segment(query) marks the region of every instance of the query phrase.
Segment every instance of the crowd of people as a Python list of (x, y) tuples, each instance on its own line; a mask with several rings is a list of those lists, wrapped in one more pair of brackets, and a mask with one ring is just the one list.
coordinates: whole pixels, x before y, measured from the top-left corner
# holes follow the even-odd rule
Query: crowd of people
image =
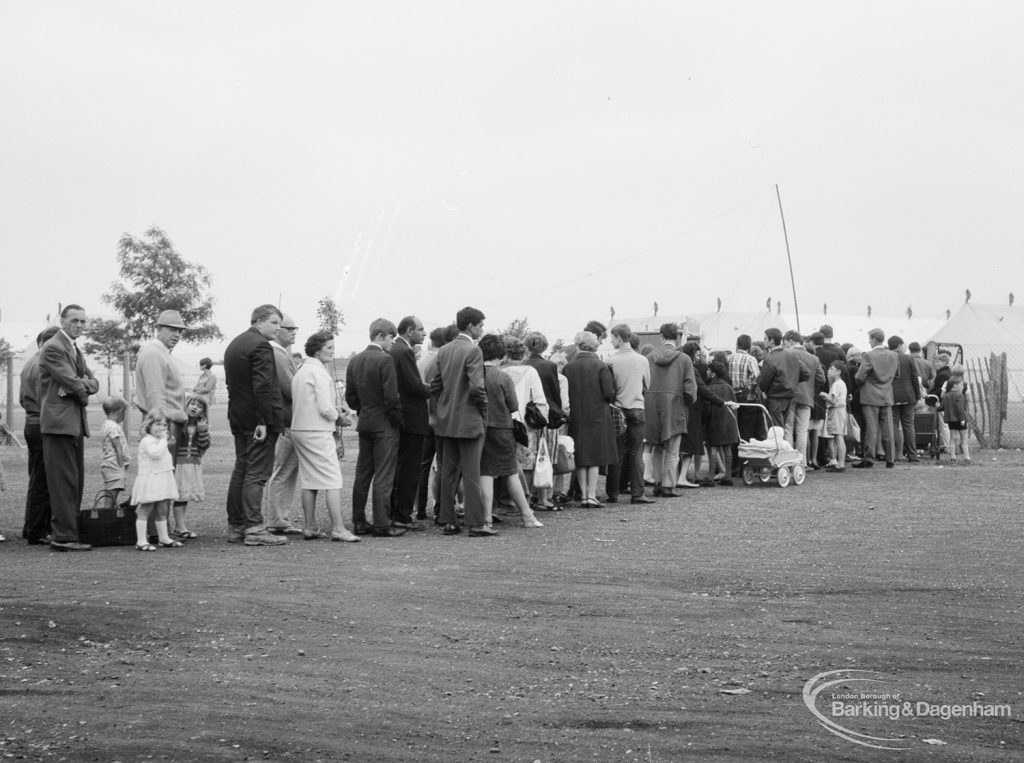
[[(292, 352), (298, 329), (293, 319), (269, 303), (253, 310), (250, 327), (228, 344), (223, 359), (235, 459), (226, 499), (227, 541), (255, 547), (287, 544), (287, 535), (354, 543), (366, 536), (393, 538), (436, 525), (443, 534), (492, 537), (516, 516), (526, 528), (542, 528), (536, 514), (576, 506), (590, 510), (617, 503), (650, 504), (698, 487), (731, 486), (743, 467), (738, 445), (763, 440), (775, 426), (809, 469), (837, 472), (919, 460), (915, 413), (932, 410), (942, 451), (964, 464), (970, 464), (963, 366), (950, 366), (947, 352), (926, 361), (919, 346), (875, 328), (867, 334), (868, 350), (835, 343), (829, 325), (807, 336), (768, 328), (760, 342), (741, 334), (734, 349), (709, 353), (673, 323), (662, 324), (656, 342), (643, 344), (629, 326), (589, 322), (566, 347), (550, 353), (548, 339), (539, 331), (520, 336), (484, 333), (485, 313), (471, 306), (458, 311), (454, 324), (427, 332), (417, 316), (372, 321), (367, 348), (349, 360), (341, 394), (334, 369), (334, 336), (322, 330), (308, 336), (301, 355)], [(202, 460), (211, 442), (207, 412), (217, 385), (210, 358), (200, 362), (204, 373), (189, 393), (170, 354), (187, 328), (178, 310), (164, 310), (155, 321), (155, 337), (137, 353), (134, 405), (144, 415), (134, 483), (128, 491), (129, 446), (122, 427), (129, 402), (116, 396), (104, 400), (101, 475), (112, 502), (136, 506), (136, 549), (178, 548), (198, 536), (186, 524), (188, 503), (205, 500)], [(79, 538), (77, 522), (84, 484), (84, 438), (89, 436), (86, 408), (99, 387), (75, 342), (87, 325), (84, 308), (68, 304), (56, 325), (38, 335), (39, 352), (25, 364), (21, 377), (29, 476), (22, 535), (28, 543), (63, 551), (90, 550)], [(343, 428), (354, 425), (359, 443), (347, 527), (342, 474)], [(323, 492), (330, 528), (322, 530), (315, 514), (318, 495)], [(597, 351), (607, 338), (613, 351), (604, 358)], [(302, 519), (291, 515), (298, 496)]]

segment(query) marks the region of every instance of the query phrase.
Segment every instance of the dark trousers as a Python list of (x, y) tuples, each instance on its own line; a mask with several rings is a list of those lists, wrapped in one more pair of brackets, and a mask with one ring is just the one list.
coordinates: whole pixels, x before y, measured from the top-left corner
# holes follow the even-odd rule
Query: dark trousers
[(391, 495), (394, 488), (399, 442), (398, 428), (388, 423), (383, 432), (359, 432), (359, 450), (352, 493), (353, 507), (353, 523), (355, 527), (364, 527), (368, 525), (365, 509), (372, 483), (373, 496), (372, 509), (373, 527), (380, 529), (390, 528), (391, 518)]
[(411, 523), (418, 490), (425, 435), (404, 431), (400, 433), (390, 516), (392, 521)]
[(465, 522), (470, 528), (484, 525), (484, 513), (480, 479), (480, 462), (484, 440), (484, 435), (474, 438), (462, 438), (442, 437), (442, 456), (439, 473), (441, 480), (439, 521), (444, 524), (453, 524), (457, 521), (454, 508), (460, 469), (464, 488), (464, 500)]
[(263, 527), (264, 523), (261, 507), (264, 488), (272, 472), (275, 448), (279, 433), (270, 431), (261, 442), (254, 441), (252, 432), (234, 435), (236, 461), (229, 482), (226, 507), (229, 526), (239, 530), (245, 530)]
[[(420, 519), (426, 519), (430, 488), (430, 477), (434, 459), (437, 452), (437, 440), (432, 430), (424, 439), (420, 465), (416, 498), (416, 516)], [(439, 503), (435, 492), (435, 504)]]
[(39, 540), (50, 534), (52, 516), (48, 490), (46, 482), (46, 471), (44, 463), (43, 442), (38, 420), (25, 424), (24, 435), (28, 451), (28, 471), (29, 479), (25, 507), (25, 514), (22, 537), (29, 540)]
[[(740, 406), (736, 412), (737, 423), (741, 440), (748, 441), (752, 439), (762, 439), (766, 437), (764, 412), (760, 408), (751, 406)], [(738, 457), (738, 443), (730, 446), (732, 458), (732, 468), (733, 476), (738, 476), (742, 465)]]
[(51, 524), (51, 537), (54, 542), (78, 542), (77, 515), (81, 505), (84, 488), (84, 440), (82, 436), (42, 434), (44, 468), (52, 513)]
[(785, 427), (786, 418), (793, 403), (793, 398), (779, 398), (767, 397), (765, 400), (765, 406), (769, 413), (772, 420), (772, 426)]
[(632, 498), (644, 497), (643, 464), (643, 443), (645, 427), (645, 418), (643, 409), (624, 410), (626, 427), (623, 433), (617, 436), (618, 462), (608, 466), (606, 480), (606, 493), (610, 499), (629, 488)]
[(905, 403), (903, 404), (893, 404), (892, 409), (892, 424), (895, 441), (895, 455), (898, 459), (902, 455), (913, 461), (918, 459), (916, 447), (915, 414), (915, 403)]

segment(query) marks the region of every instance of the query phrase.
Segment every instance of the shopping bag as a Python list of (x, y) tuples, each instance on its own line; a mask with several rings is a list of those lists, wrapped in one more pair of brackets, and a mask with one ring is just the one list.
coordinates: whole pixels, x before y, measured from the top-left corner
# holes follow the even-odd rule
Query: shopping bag
[(129, 505), (115, 506), (115, 494), (108, 490), (100, 490), (95, 496), (92, 507), (79, 511), (77, 518), (79, 541), (94, 546), (122, 546), (136, 544), (136, 510)]
[(574, 439), (567, 435), (559, 435), (555, 447), (555, 457), (553, 461), (553, 473), (557, 475), (571, 473), (575, 470), (574, 445)]
[(553, 468), (548, 448), (545, 437), (539, 438), (537, 456), (534, 468), (533, 483), (533, 488), (551, 488), (553, 485)]
[(859, 443), (861, 440), (861, 432), (860, 427), (856, 419), (853, 414), (847, 411), (847, 425), (846, 438), (854, 442)]

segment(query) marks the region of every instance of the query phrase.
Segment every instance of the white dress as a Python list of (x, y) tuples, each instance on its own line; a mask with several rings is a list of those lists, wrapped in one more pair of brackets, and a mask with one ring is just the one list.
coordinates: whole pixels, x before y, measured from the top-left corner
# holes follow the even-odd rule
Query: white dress
[(172, 459), (166, 438), (158, 439), (147, 433), (140, 442), (138, 452), (138, 473), (133, 486), (131, 502), (136, 505), (167, 500), (177, 500), (179, 495), (175, 478)]

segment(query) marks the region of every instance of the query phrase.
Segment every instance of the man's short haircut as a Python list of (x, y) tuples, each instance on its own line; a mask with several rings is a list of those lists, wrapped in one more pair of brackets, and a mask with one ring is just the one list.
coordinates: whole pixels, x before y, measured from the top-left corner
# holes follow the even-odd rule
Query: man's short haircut
[(639, 349), (639, 353), (643, 356), (648, 357), (654, 350), (654, 346), (649, 344), (645, 344)]
[(590, 320), (585, 326), (583, 330), (593, 333), (597, 338), (599, 342), (607, 335), (608, 331), (604, 324), (595, 320)]
[(115, 412), (127, 410), (128, 405), (127, 401), (122, 397), (108, 397), (102, 401), (102, 407), (104, 414), (108, 416)]
[(632, 336), (632, 332), (630, 328), (627, 324), (618, 324), (614, 326), (610, 330), (611, 335), (616, 337), (623, 342), (628, 342)]
[(203, 357), (199, 362), (200, 367), (208, 370), (212, 368), (213, 363), (211, 358), (207, 357)]
[(431, 344), (438, 349), (446, 343), (445, 338), (446, 327), (437, 327), (430, 332), (429, 337)]
[(576, 334), (574, 338), (574, 344), (579, 350), (588, 351), (595, 351), (599, 345), (599, 339), (593, 332), (584, 330)]
[(832, 326), (828, 324), (823, 324), (819, 330), (826, 338), (830, 339), (834, 337), (834, 331)]
[(501, 337), (505, 347), (505, 351), (509, 359), (513, 361), (522, 361), (526, 356), (527, 348), (523, 341), (517, 336), (510, 334), (506, 334)]
[(283, 314), (274, 304), (265, 304), (257, 307), (252, 311), (251, 318), (251, 326), (266, 320), (271, 316), (276, 314), (278, 318), (283, 320)]
[(691, 360), (695, 360), (698, 358), (701, 348), (699, 342), (691, 340), (684, 342), (681, 348), (682, 352), (691, 358)]
[(403, 335), (410, 329), (414, 328), (416, 325), (416, 317), (409, 315), (411, 316), (406, 316), (401, 319), (397, 327), (397, 335)]
[(887, 341), (887, 345), (890, 350), (896, 350), (900, 345), (904, 344), (903, 339), (897, 335), (891, 335)]
[(456, 317), (456, 325), (460, 332), (464, 331), (471, 325), (475, 325), (481, 323), (486, 317), (483, 312), (476, 308), (468, 306), (458, 311)]
[(478, 344), (485, 362), (504, 358), (507, 355), (505, 338), (496, 334), (486, 334), (479, 340)]
[(79, 310), (84, 312), (84, 308), (77, 304), (67, 304), (62, 310), (60, 314), (60, 318), (67, 318), (68, 314), (73, 310)]
[(921, 346), (918, 342), (914, 341), (909, 344), (908, 347), (909, 351), (912, 353), (921, 351)]
[(750, 336), (746, 334), (740, 334), (736, 340), (736, 349), (738, 350), (749, 351), (752, 344), (752, 340)]
[(823, 333), (819, 331), (813, 332), (809, 335), (808, 339), (817, 347), (823, 346), (825, 342), (825, 338)]
[(315, 357), (329, 341), (333, 341), (334, 337), (329, 331), (318, 331), (308, 337), (303, 348), (307, 357)]
[(393, 322), (384, 318), (378, 318), (371, 323), (369, 329), (369, 336), (371, 340), (375, 339), (380, 333), (386, 336), (397, 336), (397, 330)]
[(788, 330), (783, 337), (785, 341), (789, 341), (793, 342), (797, 344), (802, 344), (803, 339), (802, 335), (798, 332), (794, 330)]
[(524, 338), (524, 344), (530, 353), (540, 355), (548, 348), (548, 340), (542, 333), (534, 331), (528, 333)]
[(770, 328), (766, 329), (764, 333), (766, 340), (770, 340), (775, 346), (780, 346), (782, 341), (782, 333), (780, 329), (771, 326)]
[(879, 328), (874, 328), (868, 332), (868, 337), (872, 340), (879, 343), (883, 342), (885, 339), (885, 335), (883, 331)]
[(37, 346), (41, 347), (42, 345), (60, 331), (60, 326), (49, 326), (37, 335)]
[(845, 375), (848, 371), (848, 367), (846, 363), (842, 361), (837, 359), (830, 362), (829, 367), (837, 369), (840, 373)]
[(640, 339), (639, 335), (631, 333), (628, 342), (631, 348), (636, 352), (640, 346)]
[(661, 325), (659, 331), (663, 339), (676, 341), (679, 335), (679, 329), (677, 324), (673, 322), (669, 322)]

